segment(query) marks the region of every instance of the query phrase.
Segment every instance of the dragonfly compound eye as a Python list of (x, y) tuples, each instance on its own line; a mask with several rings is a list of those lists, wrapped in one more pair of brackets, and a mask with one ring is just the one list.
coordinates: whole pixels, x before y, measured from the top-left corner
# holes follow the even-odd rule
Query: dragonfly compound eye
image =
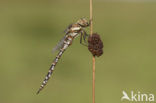
[(98, 57), (102, 55), (103, 53), (103, 43), (100, 38), (100, 37), (97, 33), (93, 33), (90, 37), (89, 35), (88, 42), (88, 49), (92, 54), (93, 56), (97, 56)]
[(83, 27), (85, 27), (89, 26), (89, 22), (84, 18), (82, 18), (78, 20), (77, 23)]

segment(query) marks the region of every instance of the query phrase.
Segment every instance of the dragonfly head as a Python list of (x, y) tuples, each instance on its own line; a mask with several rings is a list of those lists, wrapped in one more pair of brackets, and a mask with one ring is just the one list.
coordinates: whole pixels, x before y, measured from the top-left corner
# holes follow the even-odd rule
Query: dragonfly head
[(82, 18), (77, 21), (77, 22), (80, 26), (85, 27), (87, 27), (91, 24), (84, 18)]

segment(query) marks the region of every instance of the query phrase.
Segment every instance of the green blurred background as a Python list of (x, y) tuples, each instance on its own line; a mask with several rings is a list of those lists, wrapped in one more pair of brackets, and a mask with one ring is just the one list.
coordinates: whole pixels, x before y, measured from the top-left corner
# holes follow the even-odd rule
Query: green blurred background
[[(0, 103), (91, 103), (92, 99), (92, 57), (87, 48), (79, 44), (79, 37), (75, 39), (72, 45), (64, 54), (56, 67), (52, 77), (43, 91), (38, 96), (36, 93), (49, 68), (51, 63), (57, 54), (52, 54), (52, 49), (64, 35), (63, 32), (66, 27), (71, 23), (82, 17), (87, 17), (89, 20), (89, 0), (32, 0), (11, 0), (1, 0), (0, 3), (0, 82), (1, 80), (0, 89)], [(100, 34), (104, 44), (104, 55), (96, 59), (96, 103), (121, 103), (122, 91), (124, 90), (128, 92), (132, 91), (144, 93), (151, 93), (156, 94), (156, 74), (155, 76), (156, 63), (156, 3), (152, 2), (112, 2), (101, 0), (93, 0), (94, 32), (98, 32)], [(127, 103), (131, 102), (123, 102)]]

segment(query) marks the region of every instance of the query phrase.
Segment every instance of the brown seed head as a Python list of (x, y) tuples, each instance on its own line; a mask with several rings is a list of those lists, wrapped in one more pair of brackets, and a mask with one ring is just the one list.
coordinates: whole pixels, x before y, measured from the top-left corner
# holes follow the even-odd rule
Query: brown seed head
[(100, 38), (100, 37), (97, 33), (93, 33), (90, 37), (89, 35), (88, 42), (88, 49), (92, 54), (93, 56), (97, 56), (98, 57), (102, 55), (103, 53), (103, 43)]

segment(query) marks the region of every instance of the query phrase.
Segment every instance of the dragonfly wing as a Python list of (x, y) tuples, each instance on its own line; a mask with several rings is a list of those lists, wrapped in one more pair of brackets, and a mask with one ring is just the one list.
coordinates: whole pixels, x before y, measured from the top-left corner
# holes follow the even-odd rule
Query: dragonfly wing
[(72, 24), (70, 24), (64, 31), (65, 34), (68, 34), (69, 33), (70, 29), (72, 26)]
[(52, 52), (53, 53), (59, 50), (63, 47), (65, 38), (65, 36), (64, 36), (53, 49)]
[(54, 52), (59, 50), (63, 47), (64, 41), (66, 37), (66, 36), (69, 32), (71, 27), (72, 27), (73, 24), (71, 24), (67, 27), (68, 28), (64, 30), (65, 35), (66, 34), (60, 41), (56, 46), (57, 47), (53, 48), (52, 52), (54, 53)]

